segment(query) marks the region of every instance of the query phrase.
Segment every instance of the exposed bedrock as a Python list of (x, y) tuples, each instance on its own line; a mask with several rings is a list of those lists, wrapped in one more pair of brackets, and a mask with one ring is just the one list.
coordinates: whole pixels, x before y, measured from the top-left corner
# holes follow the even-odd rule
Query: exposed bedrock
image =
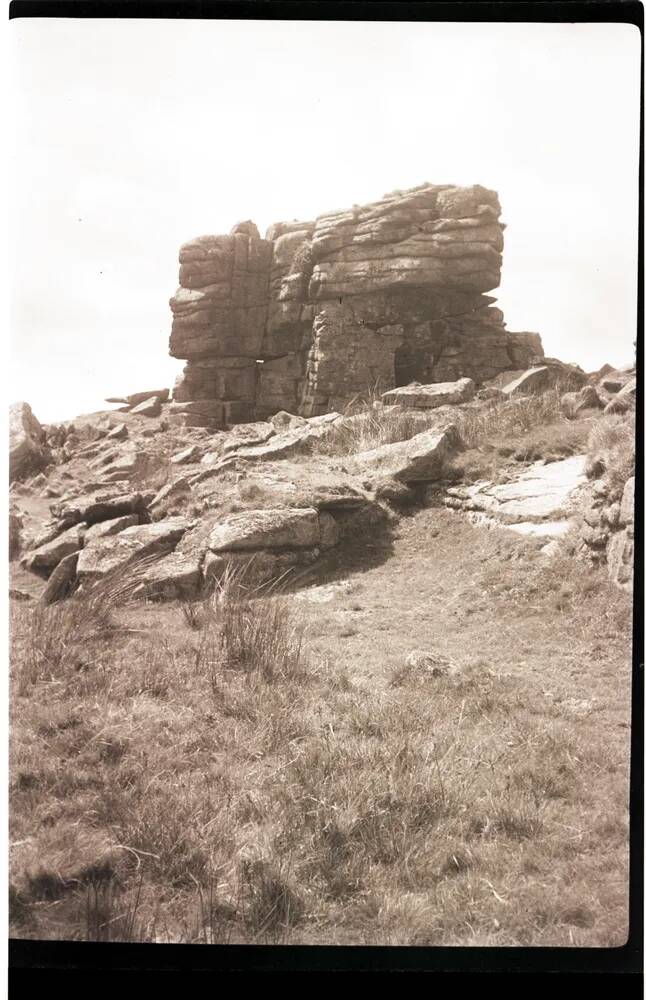
[(169, 353), (188, 362), (174, 389), (172, 411), (178, 422), (217, 427), (264, 418), (282, 410), (309, 416), (339, 408), (361, 393), (383, 391), (417, 381), (425, 384), (471, 378), (477, 385), (503, 371), (526, 368), (543, 354), (539, 334), (506, 332), (503, 314), (488, 292), (500, 285), (503, 233), (497, 194), (478, 185), (466, 188), (426, 184), (408, 191), (393, 192), (377, 202), (319, 216), (315, 221), (272, 224), (263, 240), (252, 222), (239, 223), (228, 236), (201, 236), (180, 249), (180, 287), (170, 301), (173, 316)]

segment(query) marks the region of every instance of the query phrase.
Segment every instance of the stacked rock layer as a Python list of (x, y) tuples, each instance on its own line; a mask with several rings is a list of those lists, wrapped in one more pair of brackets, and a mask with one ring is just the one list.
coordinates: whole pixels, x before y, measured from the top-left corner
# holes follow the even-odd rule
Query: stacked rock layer
[(264, 240), (250, 221), (236, 225), (229, 236), (202, 236), (180, 248), (180, 287), (170, 303), (174, 315), (169, 353), (188, 362), (174, 390), (173, 407), (185, 423), (220, 426), (262, 418), (282, 410), (309, 416), (337, 409), (370, 390), (383, 391), (415, 381), (423, 383), (444, 382), (469, 377), (479, 384), (505, 371), (526, 368), (544, 353), (537, 333), (509, 333), (494, 298), (486, 294), (500, 283), (504, 229), (497, 194), (480, 186), (425, 185), (386, 196), (378, 202), (320, 216), (313, 222), (278, 223), (270, 227)]

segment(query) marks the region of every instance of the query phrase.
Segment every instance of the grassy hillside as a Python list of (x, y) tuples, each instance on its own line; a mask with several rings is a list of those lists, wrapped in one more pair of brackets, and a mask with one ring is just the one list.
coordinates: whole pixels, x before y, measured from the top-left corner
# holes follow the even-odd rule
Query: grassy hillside
[[(432, 502), (358, 531), (351, 544), (331, 550), (297, 589), (263, 597), (249, 592), (243, 579), (228, 578), (213, 597), (194, 605), (138, 603), (128, 599), (128, 581), (47, 608), (15, 602), (12, 608), (11, 933), (18, 937), (200, 942), (619, 946), (627, 937), (628, 795), (632, 597), (609, 583), (603, 567), (589, 570), (566, 553), (549, 561), (540, 552), (543, 540), (478, 527)], [(624, 452), (607, 429), (615, 418), (568, 420), (555, 409), (534, 418), (508, 406), (485, 424), (462, 427), (470, 447), (456, 460), (455, 477), (503, 471), (510, 463), (583, 451), (593, 425), (597, 451)], [(361, 447), (411, 433), (378, 428), (361, 432)], [(358, 444), (329, 438), (326, 453), (348, 454)]]

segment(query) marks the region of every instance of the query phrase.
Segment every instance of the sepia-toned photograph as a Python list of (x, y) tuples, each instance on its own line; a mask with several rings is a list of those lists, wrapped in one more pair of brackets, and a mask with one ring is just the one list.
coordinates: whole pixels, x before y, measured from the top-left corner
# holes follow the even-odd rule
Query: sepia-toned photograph
[(641, 391), (638, 271), (641, 34), (633, 23), (482, 21), (284, 19), (209, 17), (30, 16), (19, 3), (8, 24), (11, 92), (9, 301), (9, 937), (26, 942), (185, 945), (347, 945), (469, 949), (619, 949), (629, 940), (633, 657), (634, 571), (636, 416)]

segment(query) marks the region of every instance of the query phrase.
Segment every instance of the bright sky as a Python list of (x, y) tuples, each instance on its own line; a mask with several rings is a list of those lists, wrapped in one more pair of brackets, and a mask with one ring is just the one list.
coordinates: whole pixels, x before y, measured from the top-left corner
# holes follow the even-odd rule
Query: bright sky
[(104, 396), (171, 385), (182, 364), (167, 357), (171, 319), (168, 300), (177, 286), (178, 246), (201, 233), (227, 233), (236, 221), (252, 218), (262, 232), (274, 221), (312, 217), (424, 182), (486, 185), (498, 191), (507, 228), (499, 302), (510, 330), (539, 331), (547, 354), (593, 369), (604, 363), (630, 364), (636, 332), (639, 108), (639, 33), (628, 25), (389, 23), (27, 19), (10, 22), (15, 133), (11, 228), (11, 400), (27, 399), (41, 421), (64, 419), (101, 408)]

